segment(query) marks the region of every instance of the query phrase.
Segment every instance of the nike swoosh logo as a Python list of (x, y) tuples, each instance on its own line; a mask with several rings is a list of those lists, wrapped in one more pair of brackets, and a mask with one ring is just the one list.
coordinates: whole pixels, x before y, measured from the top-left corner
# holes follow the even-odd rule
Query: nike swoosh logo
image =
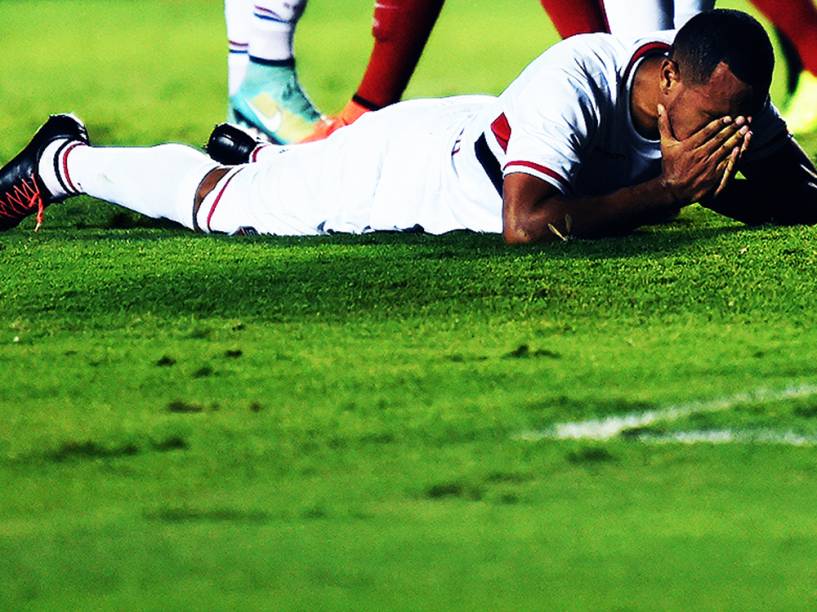
[[(272, 133), (277, 132), (281, 127), (283, 120), (283, 113), (275, 102), (268, 98), (260, 100), (259, 99), (269, 95), (267, 94), (262, 94), (251, 101), (249, 99), (247, 103), (264, 129)], [(256, 101), (261, 102), (261, 104), (256, 104)], [(270, 113), (271, 109), (274, 112)]]

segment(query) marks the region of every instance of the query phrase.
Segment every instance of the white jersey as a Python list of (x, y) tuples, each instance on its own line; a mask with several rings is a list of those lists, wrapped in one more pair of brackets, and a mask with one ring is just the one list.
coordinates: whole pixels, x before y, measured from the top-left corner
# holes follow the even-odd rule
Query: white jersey
[[(253, 208), (246, 223), (263, 233), (306, 234), (422, 228), (432, 234), (461, 229), (502, 232), (502, 182), (505, 175), (522, 172), (544, 180), (567, 196), (601, 195), (654, 178), (661, 170), (660, 142), (644, 138), (635, 130), (630, 111), (631, 88), (636, 70), (644, 58), (667, 52), (675, 31), (659, 32), (630, 44), (606, 33), (574, 36), (550, 48), (524, 70), (499, 97), (471, 96), (404, 102), (367, 115), (323, 142), (274, 149), (254, 170), (237, 175), (234, 184), (254, 182), (252, 197), (245, 196), (245, 207)], [(748, 159), (765, 156), (787, 135), (786, 125), (770, 102), (753, 120), (753, 140)], [(236, 224), (225, 222), (215, 229), (231, 231)]]
[[(630, 45), (610, 35), (594, 34), (573, 37), (551, 48), (531, 64), (498, 98), (499, 113), (486, 125), (478, 125), (470, 130), (469, 140), (481, 132), (504, 177), (519, 172), (533, 175), (551, 184), (564, 194), (584, 196), (608, 194), (622, 187), (638, 184), (659, 175), (661, 166), (660, 142), (641, 136), (633, 125), (630, 102), (633, 79), (640, 62), (650, 56), (667, 53), (675, 31), (657, 32)], [(753, 121), (754, 138), (746, 160), (756, 159), (768, 154), (787, 132), (785, 124), (772, 104), (768, 103)]]

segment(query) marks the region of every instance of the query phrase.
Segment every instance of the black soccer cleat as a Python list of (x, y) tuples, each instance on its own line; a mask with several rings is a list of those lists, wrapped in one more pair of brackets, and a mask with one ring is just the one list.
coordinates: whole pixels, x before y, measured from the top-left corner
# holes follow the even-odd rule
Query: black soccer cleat
[(66, 114), (53, 115), (41, 126), (27, 146), (14, 158), (0, 169), (0, 231), (8, 230), (17, 226), (23, 219), (32, 214), (37, 213), (37, 229), (41, 226), (44, 208), (66, 198), (56, 197), (47, 190), (38, 171), (39, 162), (44, 150), (50, 143), (60, 139), (88, 144), (87, 130), (82, 122), (74, 116)]
[(205, 149), (207, 153), (213, 160), (225, 165), (237, 165), (249, 163), (251, 155), (258, 145), (266, 144), (241, 128), (229, 123), (220, 123), (213, 129)]

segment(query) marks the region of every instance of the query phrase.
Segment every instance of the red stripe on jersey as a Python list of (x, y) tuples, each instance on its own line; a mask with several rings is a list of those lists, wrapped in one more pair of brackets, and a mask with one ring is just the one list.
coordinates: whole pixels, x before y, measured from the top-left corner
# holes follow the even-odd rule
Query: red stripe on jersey
[(230, 176), (225, 182), (220, 191), (217, 195), (211, 208), (208, 214), (206, 222), (207, 226), (208, 232), (212, 232), (211, 225), (211, 220), (216, 209), (226, 189), (229, 185), (232, 180), (242, 169), (238, 169), (235, 173)]
[(649, 55), (658, 54), (665, 54), (670, 50), (670, 45), (664, 42), (658, 41), (653, 41), (642, 45), (637, 49), (631, 58), (624, 73), (623, 83), (627, 83), (629, 79), (631, 71), (639, 60)]
[(498, 143), (503, 151), (507, 152), (508, 145), (511, 135), (511, 128), (506, 116), (503, 112), (494, 121), (491, 125), (491, 129)]
[(515, 166), (520, 166), (530, 168), (555, 179), (566, 191), (570, 189), (568, 181), (555, 171), (545, 166), (532, 162), (516, 160), (506, 163), (504, 169)]

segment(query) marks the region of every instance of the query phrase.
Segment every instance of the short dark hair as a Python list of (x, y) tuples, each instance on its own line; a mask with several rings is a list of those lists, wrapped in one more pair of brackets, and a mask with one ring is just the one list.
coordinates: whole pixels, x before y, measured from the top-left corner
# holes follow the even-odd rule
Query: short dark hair
[(678, 31), (669, 56), (678, 64), (682, 79), (687, 79), (696, 84), (707, 83), (719, 63), (724, 62), (735, 76), (753, 89), (752, 103), (753, 111), (760, 110), (768, 98), (774, 66), (774, 52), (768, 35), (761, 24), (751, 16), (741, 11), (726, 9), (717, 9), (697, 14)]

